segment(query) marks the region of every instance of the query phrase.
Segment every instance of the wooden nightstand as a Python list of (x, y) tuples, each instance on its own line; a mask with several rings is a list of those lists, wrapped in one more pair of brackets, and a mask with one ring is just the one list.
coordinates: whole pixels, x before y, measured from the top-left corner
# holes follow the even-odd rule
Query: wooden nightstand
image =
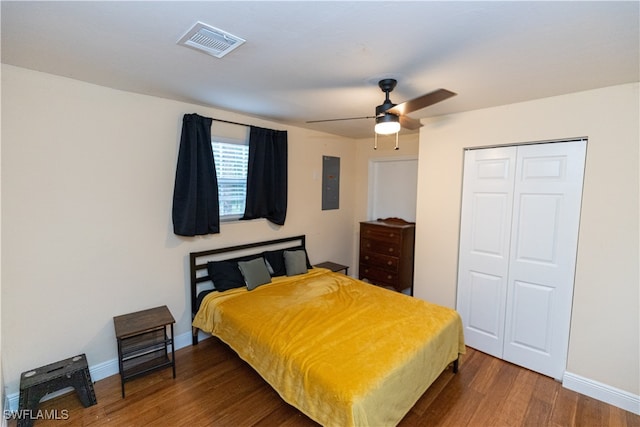
[(313, 266), (315, 267), (328, 269), (334, 272), (338, 272), (344, 270), (344, 274), (348, 276), (348, 266), (343, 265), (329, 261), (327, 261)]
[[(171, 366), (173, 370), (173, 379), (176, 375), (175, 370), (174, 334), (173, 327), (175, 320), (166, 306), (163, 306), (114, 317), (114, 325), (118, 348), (119, 370), (121, 378), (122, 397), (125, 398), (125, 382), (148, 373)], [(171, 355), (169, 358), (168, 349), (171, 345)], [(166, 334), (168, 325), (170, 330), (170, 335)]]

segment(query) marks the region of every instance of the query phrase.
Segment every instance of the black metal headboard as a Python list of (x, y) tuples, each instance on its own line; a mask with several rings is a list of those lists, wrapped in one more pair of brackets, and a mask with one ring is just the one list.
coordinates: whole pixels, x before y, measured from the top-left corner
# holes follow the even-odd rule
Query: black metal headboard
[[(192, 321), (195, 316), (198, 308), (198, 285), (207, 282), (211, 281), (207, 268), (207, 263), (214, 258), (217, 260), (238, 258), (236, 257), (250, 253), (258, 253), (265, 250), (269, 247), (274, 248), (299, 247), (306, 248), (305, 243), (305, 235), (300, 235), (289, 237), (259, 242), (239, 245), (190, 253), (190, 280)], [(194, 328), (193, 333), (193, 345), (197, 344), (197, 332)], [(254, 250), (259, 248), (261, 250)]]

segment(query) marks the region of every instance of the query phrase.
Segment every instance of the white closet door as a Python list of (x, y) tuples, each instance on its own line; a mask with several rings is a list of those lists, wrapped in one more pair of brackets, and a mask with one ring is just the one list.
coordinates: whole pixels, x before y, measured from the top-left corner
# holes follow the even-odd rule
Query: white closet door
[(586, 144), (585, 140), (571, 142), (534, 145), (518, 147), (514, 200), (514, 204), (508, 285), (505, 339), (503, 358), (509, 361), (560, 380), (565, 370), (569, 333), (581, 200)]
[(463, 320), (465, 339), (467, 345), (497, 357), (502, 357), (503, 349), (509, 255), (511, 220), (512, 215), (514, 174), (516, 161), (516, 147), (472, 150), (465, 152), (463, 191), (461, 219), (457, 306)]
[(460, 236), (457, 309), (462, 316), (466, 343), (471, 347), (555, 378), (560, 379), (566, 366), (582, 188), (586, 147), (586, 141), (568, 142), (473, 150), (466, 151), (465, 157)]

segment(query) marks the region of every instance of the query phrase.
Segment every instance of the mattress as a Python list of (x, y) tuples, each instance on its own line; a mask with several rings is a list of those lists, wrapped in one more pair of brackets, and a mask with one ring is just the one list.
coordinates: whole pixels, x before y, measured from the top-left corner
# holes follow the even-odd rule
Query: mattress
[(395, 426), (446, 367), (465, 351), (462, 324), (457, 311), (402, 294), (377, 287), (326, 269), (314, 268), (304, 275), (277, 277), (271, 283), (252, 290), (241, 288), (220, 292), (214, 291), (205, 297), (193, 321), (193, 326), (218, 337), (254, 368), (285, 400), (324, 426)]

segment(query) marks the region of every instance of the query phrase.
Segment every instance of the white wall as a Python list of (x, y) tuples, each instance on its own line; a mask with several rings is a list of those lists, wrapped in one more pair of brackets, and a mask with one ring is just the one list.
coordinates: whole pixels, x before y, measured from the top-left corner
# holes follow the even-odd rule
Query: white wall
[[(84, 352), (92, 366), (117, 358), (112, 316), (166, 304), (177, 320), (176, 334), (190, 332), (190, 309), (188, 282), (188, 252), (306, 233), (311, 262), (331, 260), (352, 266), (355, 176), (352, 167), (356, 152), (356, 141), (199, 106), (124, 92), (2, 64), (2, 360), (8, 394), (17, 392), (20, 372)], [(186, 112), (289, 131), (289, 200), (286, 224), (280, 228), (263, 219), (221, 224), (221, 234), (189, 238), (172, 234), (171, 204), (182, 117)], [(321, 211), (321, 171), (323, 154), (342, 158), (340, 210)]]
[[(2, 353), (2, 342), (1, 338), (2, 322), (2, 293), (0, 292), (0, 403), (0, 407), (3, 414), (6, 409), (8, 409), (6, 403), (6, 394)], [(2, 246), (2, 228), (0, 225), (0, 260), (1, 260)], [(0, 189), (2, 185), (1, 151), (0, 148)], [(0, 290), (2, 289), (2, 265), (0, 261)], [(1, 208), (2, 203), (0, 197), (0, 224), (1, 224), (2, 209)], [(1, 425), (3, 426), (7, 425), (7, 421), (4, 416)], [(1, 106), (0, 109), (0, 129), (2, 128), (1, 111)], [(0, 101), (2, 97), (2, 86), (0, 83)], [(0, 74), (1, 76), (1, 69)]]
[(631, 394), (636, 399), (640, 392), (639, 199), (640, 85), (636, 83), (458, 114), (425, 120), (420, 136), (416, 252), (415, 296), (455, 308), (458, 244), (464, 147), (488, 146), (586, 136), (588, 141), (567, 372)]

